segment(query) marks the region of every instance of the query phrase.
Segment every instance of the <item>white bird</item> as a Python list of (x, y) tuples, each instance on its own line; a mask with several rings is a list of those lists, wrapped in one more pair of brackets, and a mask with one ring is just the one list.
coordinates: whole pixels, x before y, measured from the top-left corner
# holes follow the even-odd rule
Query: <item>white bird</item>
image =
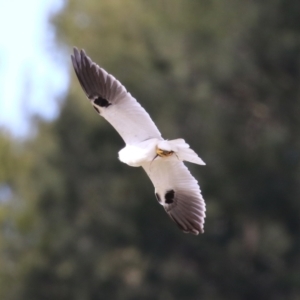
[(157, 200), (164, 208), (171, 218), (183, 232), (197, 235), (204, 232), (204, 225), (206, 206), (197, 181), (191, 174), (182, 161), (186, 161), (201, 165), (206, 165), (183, 139), (165, 140), (161, 137), (161, 134), (149, 115), (136, 100), (117, 79), (101, 68), (86, 55), (85, 51), (74, 48), (74, 53), (71, 57), (74, 69), (82, 88), (96, 111), (114, 127), (123, 139), (126, 145), (119, 153), (119, 159), (124, 163), (134, 167), (142, 167), (150, 178), (154, 186)]

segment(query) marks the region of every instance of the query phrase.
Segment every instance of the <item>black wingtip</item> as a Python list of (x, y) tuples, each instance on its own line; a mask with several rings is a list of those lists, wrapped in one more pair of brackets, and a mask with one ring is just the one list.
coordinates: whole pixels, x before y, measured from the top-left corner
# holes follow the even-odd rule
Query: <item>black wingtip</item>
[(188, 205), (184, 205), (184, 203), (177, 201), (176, 206), (172, 204), (164, 207), (168, 214), (171, 218), (184, 233), (189, 233), (195, 235), (204, 233), (204, 218), (203, 213), (199, 208), (198, 203), (192, 202)]
[(106, 87), (106, 78), (104, 75), (105, 71), (95, 64), (91, 59), (86, 53), (84, 49), (78, 49), (77, 47), (73, 47), (73, 52), (71, 55), (71, 59), (73, 66), (74, 70), (76, 74), (80, 84), (86, 95), (93, 103), (100, 107), (104, 107), (106, 108), (112, 104), (108, 101), (111, 86)]
[(71, 58), (74, 66), (74, 61), (78, 67), (85, 61), (83, 60), (89, 60), (87, 61), (91, 62), (90, 58), (86, 55), (86, 53), (84, 49), (80, 49), (80, 50), (76, 47), (74, 45), (73, 49), (73, 53), (71, 54)]
[(79, 50), (78, 48), (74, 46), (73, 49), (73, 53), (71, 54), (71, 58), (74, 58), (75, 61), (77, 56), (78, 58)]
[(79, 67), (80, 61), (80, 56), (79, 51), (77, 47), (73, 47), (73, 53), (71, 55), (71, 60), (76, 73), (77, 73)]
[(179, 228), (179, 229), (185, 233), (189, 233), (195, 235), (199, 235), (199, 233), (204, 233), (204, 231), (202, 227), (197, 224), (193, 224), (190, 222), (186, 220), (181, 219), (175, 214), (169, 213), (169, 215)]
[(73, 48), (73, 52), (76, 57), (76, 53), (79, 53), (79, 49), (75, 46)]
[(71, 59), (75, 73), (76, 73), (77, 77), (82, 88), (85, 92), (87, 96), (88, 96), (94, 92), (94, 84), (93, 79), (90, 73), (90, 68), (92, 63), (90, 59), (87, 56), (84, 50), (80, 50), (76, 47), (73, 47), (73, 52), (71, 55)]

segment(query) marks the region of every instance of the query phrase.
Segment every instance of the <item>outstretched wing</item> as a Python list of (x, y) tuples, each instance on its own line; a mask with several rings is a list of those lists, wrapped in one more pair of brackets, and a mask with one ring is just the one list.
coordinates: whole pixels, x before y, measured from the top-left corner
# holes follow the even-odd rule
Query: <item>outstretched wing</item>
[(196, 179), (191, 174), (183, 162), (179, 161), (164, 159), (160, 159), (146, 164), (142, 166), (150, 178), (155, 188), (155, 194), (158, 201), (164, 208), (169, 215), (178, 226), (182, 230), (186, 233), (198, 234), (204, 232), (204, 226), (206, 206), (201, 194), (200, 188)]
[(74, 48), (74, 53), (71, 57), (74, 69), (82, 88), (96, 111), (108, 121), (114, 127), (124, 140), (126, 144), (131, 144), (152, 138), (161, 138), (161, 134), (147, 112), (142, 107), (127, 91), (125, 87), (116, 79), (101, 68), (89, 58), (83, 50), (80, 51), (76, 48)]

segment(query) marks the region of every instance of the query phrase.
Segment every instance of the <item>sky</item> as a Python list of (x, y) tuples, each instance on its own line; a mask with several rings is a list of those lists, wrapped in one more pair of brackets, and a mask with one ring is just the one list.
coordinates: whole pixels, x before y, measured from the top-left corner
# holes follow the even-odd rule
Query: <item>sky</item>
[(33, 130), (29, 121), (31, 115), (37, 115), (47, 120), (51, 120), (57, 116), (59, 100), (62, 99), (68, 88), (68, 58), (56, 44), (55, 37), (55, 28), (49, 23), (49, 16), (58, 12), (63, 8), (64, 0), (0, 0), (0, 129), (4, 129), (17, 137), (21, 137), (29, 135)]

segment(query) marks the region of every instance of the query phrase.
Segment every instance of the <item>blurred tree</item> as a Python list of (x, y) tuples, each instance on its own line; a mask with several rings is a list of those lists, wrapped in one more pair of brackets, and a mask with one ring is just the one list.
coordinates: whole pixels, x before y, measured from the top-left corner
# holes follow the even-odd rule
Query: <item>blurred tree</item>
[(166, 138), (184, 137), (208, 164), (205, 168), (189, 166), (200, 182), (207, 205), (207, 222), (204, 235), (197, 237), (182, 234), (168, 218), (155, 200), (151, 184), (141, 169), (130, 168), (117, 161), (117, 152), (124, 144), (113, 128), (93, 112), (72, 72), (73, 82), (58, 119), (51, 124), (39, 123), (39, 135), (26, 144), (26, 155), (30, 157), (31, 167), (25, 168), (27, 176), (13, 189), (29, 204), (24, 211), (12, 212), (15, 242), (9, 242), (3, 230), (1, 238), (7, 247), (2, 250), (10, 254), (11, 272), (1, 274), (3, 299), (244, 299), (300, 299), (300, 245), (299, 230), (300, 210), (299, 159), (300, 155), (299, 92), (300, 35), (299, 4), (297, 0), (283, 1), (192, 1), (175, 0), (78, 1), (68, 1), (64, 12), (55, 19), (60, 43), (84, 48), (93, 59), (119, 79), (149, 112)]

